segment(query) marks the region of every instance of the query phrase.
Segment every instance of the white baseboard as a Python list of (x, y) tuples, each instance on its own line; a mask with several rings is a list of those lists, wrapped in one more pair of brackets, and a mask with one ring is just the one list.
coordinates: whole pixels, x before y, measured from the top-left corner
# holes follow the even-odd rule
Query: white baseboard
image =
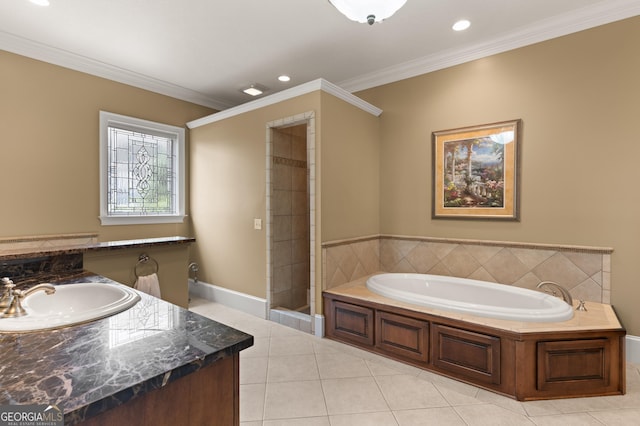
[(625, 344), (626, 348), (626, 362), (629, 363), (640, 364), (640, 337), (637, 336), (627, 335)]
[(325, 319), (324, 315), (317, 314), (313, 317), (314, 323), (314, 335), (321, 338), (324, 337), (324, 327)]
[(190, 279), (189, 282), (189, 293), (192, 295), (223, 304), (224, 305), (263, 319), (267, 319), (267, 300), (236, 291), (228, 289), (211, 284), (198, 281), (197, 283)]

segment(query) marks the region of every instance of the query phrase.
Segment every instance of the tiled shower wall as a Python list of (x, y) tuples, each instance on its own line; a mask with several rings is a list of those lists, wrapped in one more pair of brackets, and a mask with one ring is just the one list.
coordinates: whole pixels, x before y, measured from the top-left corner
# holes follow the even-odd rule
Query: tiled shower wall
[(273, 248), (273, 293), (271, 305), (294, 309), (308, 305), (308, 295), (310, 280), (309, 265), (310, 259), (309, 222), (307, 156), (307, 125), (305, 124), (273, 130), (272, 139), (272, 194), (271, 207), (273, 224), (272, 228)]
[(610, 260), (612, 249), (606, 248), (481, 241), (389, 236), (374, 236), (365, 238), (323, 244), (323, 289), (329, 289), (353, 280), (378, 272), (422, 273), (475, 279), (533, 289), (541, 281), (554, 281), (567, 288), (575, 299), (610, 304)]

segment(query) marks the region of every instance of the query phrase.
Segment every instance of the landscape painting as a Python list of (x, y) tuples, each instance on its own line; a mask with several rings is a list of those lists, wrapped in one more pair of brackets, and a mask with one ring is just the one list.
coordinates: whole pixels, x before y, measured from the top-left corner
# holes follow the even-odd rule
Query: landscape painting
[(433, 132), (433, 201), (432, 218), (502, 219), (518, 220), (518, 190), (517, 192), (519, 130), (520, 120), (510, 121), (443, 131)]

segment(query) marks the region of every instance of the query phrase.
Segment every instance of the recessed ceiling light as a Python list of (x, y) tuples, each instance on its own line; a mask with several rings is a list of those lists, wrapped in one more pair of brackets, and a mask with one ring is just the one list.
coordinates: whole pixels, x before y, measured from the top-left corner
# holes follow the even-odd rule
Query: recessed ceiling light
[(464, 19), (458, 21), (453, 24), (452, 29), (455, 31), (461, 31), (465, 30), (469, 28), (471, 24), (469, 20)]
[(252, 86), (243, 90), (243, 92), (249, 95), (253, 96), (257, 96), (263, 93), (262, 90), (259, 89), (253, 86)]
[(50, 4), (49, 0), (30, 0), (30, 2), (36, 5), (41, 6), (49, 6)]
[(263, 94), (268, 91), (268, 88), (260, 84), (256, 83), (252, 83), (247, 87), (243, 89), (241, 89), (241, 91), (254, 97)]
[(278, 78), (278, 80), (282, 82), (286, 82), (290, 81), (291, 78), (287, 75), (280, 75)]

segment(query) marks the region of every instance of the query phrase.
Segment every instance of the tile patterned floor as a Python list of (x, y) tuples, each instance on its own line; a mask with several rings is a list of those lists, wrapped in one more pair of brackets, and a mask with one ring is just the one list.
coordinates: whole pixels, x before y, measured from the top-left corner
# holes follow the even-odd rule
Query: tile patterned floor
[(241, 353), (240, 376), (240, 414), (242, 426), (363, 426), (466, 425), (470, 426), (495, 425), (563, 425), (605, 425), (616, 426), (640, 424), (640, 365), (627, 365), (627, 394), (623, 396), (586, 398), (546, 401), (520, 402), (465, 384), (461, 383), (336, 342), (320, 338), (201, 299), (192, 299), (190, 310), (254, 335), (255, 345)]

